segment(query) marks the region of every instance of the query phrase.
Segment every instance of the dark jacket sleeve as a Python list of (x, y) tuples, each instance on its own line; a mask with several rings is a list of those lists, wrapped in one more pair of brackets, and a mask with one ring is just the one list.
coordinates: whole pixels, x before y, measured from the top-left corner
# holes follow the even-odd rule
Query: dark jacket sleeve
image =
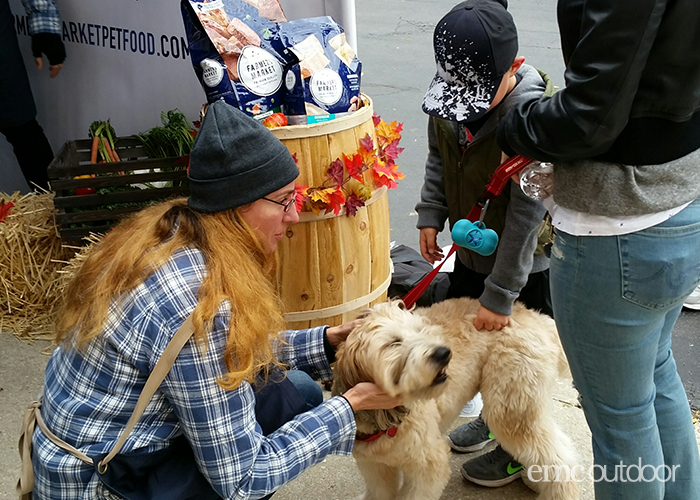
[(507, 208), (505, 226), (501, 235), (494, 265), (492, 271), (486, 279), (484, 292), (479, 299), (481, 304), (488, 309), (501, 315), (511, 315), (514, 301), (518, 298), (520, 291), (524, 287), (533, 268), (534, 253), (537, 246), (539, 230), (546, 211), (542, 202), (528, 197), (522, 191), (519, 185), (513, 182), (509, 182), (505, 189), (510, 189), (511, 198)]
[[(564, 51), (567, 65), (565, 75), (566, 87), (549, 98), (531, 99), (518, 105), (501, 121), (498, 132), (498, 142), (503, 151), (511, 155), (515, 152), (544, 161), (564, 161), (594, 157), (608, 150), (627, 123), (642, 73), (663, 16), (667, 0), (638, 0), (633, 2), (608, 0), (578, 0), (560, 0), (559, 13), (563, 46), (574, 28), (581, 31), (574, 49)], [(563, 22), (562, 18), (571, 19), (580, 16), (580, 24)]]

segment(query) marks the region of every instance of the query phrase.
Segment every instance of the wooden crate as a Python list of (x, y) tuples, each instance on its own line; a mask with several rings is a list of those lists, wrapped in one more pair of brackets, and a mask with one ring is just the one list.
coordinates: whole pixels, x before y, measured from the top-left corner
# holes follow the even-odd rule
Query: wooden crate
[[(60, 236), (63, 240), (77, 243), (90, 233), (105, 233), (125, 215), (137, 211), (146, 206), (171, 197), (188, 196), (189, 190), (186, 172), (188, 157), (178, 157), (150, 159), (146, 155), (138, 139), (131, 137), (119, 137), (115, 143), (115, 150), (122, 161), (110, 163), (90, 164), (92, 139), (68, 141), (63, 146), (48, 168), (49, 184), (55, 193), (54, 204), (57, 211), (55, 217)], [(94, 194), (75, 194), (75, 189), (90, 188), (95, 190)], [(95, 177), (78, 179), (74, 177), (95, 174)], [(160, 184), (164, 181), (167, 187), (147, 187)]]

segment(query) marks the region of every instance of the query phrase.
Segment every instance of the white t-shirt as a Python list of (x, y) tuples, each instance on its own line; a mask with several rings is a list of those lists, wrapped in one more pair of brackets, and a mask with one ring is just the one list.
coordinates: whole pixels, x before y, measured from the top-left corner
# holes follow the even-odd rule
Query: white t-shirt
[(552, 219), (552, 224), (554, 228), (576, 236), (610, 236), (627, 234), (649, 228), (667, 220), (686, 208), (691, 202), (686, 203), (677, 207), (656, 213), (639, 216), (620, 216), (612, 217), (588, 214), (567, 209), (556, 204), (552, 196), (542, 200)]

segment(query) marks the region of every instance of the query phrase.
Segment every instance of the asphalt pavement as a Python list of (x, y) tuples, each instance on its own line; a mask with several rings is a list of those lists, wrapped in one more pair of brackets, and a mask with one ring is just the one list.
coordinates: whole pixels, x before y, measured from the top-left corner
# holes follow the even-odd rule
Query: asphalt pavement
[[(432, 53), (432, 33), (435, 23), (457, 2), (441, 0), (357, 0), (358, 54), (363, 63), (362, 90), (373, 99), (376, 112), (388, 121), (398, 120), (404, 124), (401, 145), (405, 150), (397, 161), (406, 177), (389, 195), (391, 215), (392, 240), (418, 248), (418, 232), (415, 226), (417, 215), (414, 210), (422, 183), (426, 150), (426, 118), (419, 105), (435, 71)], [(17, 340), (6, 331), (0, 334), (0, 471), (0, 499), (13, 498), (18, 465), (16, 443), (24, 407), (40, 391), (48, 344), (43, 341), (30, 345)], [(563, 86), (563, 62), (561, 57), (555, 10), (556, 0), (510, 0), (509, 6), (520, 32), (520, 55), (525, 56), (528, 63), (548, 73), (556, 85)], [(351, 458), (331, 457), (281, 490), (274, 498), (281, 500), (324, 500), (352, 498), (362, 492), (362, 481)], [(700, 409), (700, 372), (697, 361), (700, 344), (700, 312), (683, 311), (674, 331), (674, 349), (679, 369), (692, 405)], [(584, 465), (591, 464), (590, 437), (581, 410), (577, 407), (574, 394), (567, 382), (560, 382), (555, 398), (557, 419), (574, 440)], [(466, 482), (459, 476), (459, 467), (466, 457), (454, 454), (451, 460), (453, 475), (442, 499), (531, 499), (537, 496), (519, 481), (500, 489), (481, 488)], [(582, 499), (593, 499), (591, 481), (582, 483)], [(444, 232), (439, 241), (442, 246), (450, 242)]]

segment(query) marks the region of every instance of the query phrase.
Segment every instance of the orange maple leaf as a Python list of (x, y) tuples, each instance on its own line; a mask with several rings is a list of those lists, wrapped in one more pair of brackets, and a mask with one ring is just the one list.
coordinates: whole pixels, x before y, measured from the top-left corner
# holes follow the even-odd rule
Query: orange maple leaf
[(295, 184), (296, 197), (295, 201), (295, 205), (297, 212), (301, 212), (303, 209), (304, 203), (309, 201), (308, 190), (308, 186), (297, 184)]
[(333, 211), (334, 215), (339, 215), (340, 212), (344, 205), (346, 200), (345, 195), (343, 191), (340, 187), (338, 187), (329, 193), (329, 199), (328, 208), (326, 209), (326, 213)]
[(364, 182), (363, 176), (364, 168), (364, 163), (362, 155), (358, 154), (355, 154), (349, 157), (343, 153), (343, 160), (349, 176), (361, 182)]
[(330, 188), (313, 188), (309, 189), (308, 193), (309, 197), (312, 202), (321, 202), (327, 204), (329, 203), (329, 192), (335, 189), (335, 187)]
[(345, 196), (342, 189), (338, 186), (334, 186), (327, 188), (313, 188), (309, 190), (309, 196), (311, 201), (310, 205), (313, 211), (318, 214), (321, 210), (325, 210), (325, 213), (334, 212), (337, 216), (345, 203)]
[(314, 202), (314, 201), (309, 200), (305, 205), (316, 215), (320, 215), (322, 211), (326, 209), (327, 205), (326, 203), (319, 201)]
[(396, 181), (403, 179), (405, 175), (397, 170), (398, 165), (388, 165), (378, 160), (372, 170), (375, 181), (380, 185), (385, 186), (389, 189), (393, 189), (397, 187)]
[(326, 210), (328, 206), (329, 198), (327, 191), (334, 188), (322, 189), (324, 188), (309, 188), (307, 192), (308, 198), (307, 204), (312, 211), (316, 214), (319, 215), (322, 210)]
[(388, 124), (382, 120), (376, 127), (376, 133), (378, 142), (381, 147), (391, 143), (392, 141), (401, 139), (402, 124), (400, 124), (396, 121), (393, 121)]

